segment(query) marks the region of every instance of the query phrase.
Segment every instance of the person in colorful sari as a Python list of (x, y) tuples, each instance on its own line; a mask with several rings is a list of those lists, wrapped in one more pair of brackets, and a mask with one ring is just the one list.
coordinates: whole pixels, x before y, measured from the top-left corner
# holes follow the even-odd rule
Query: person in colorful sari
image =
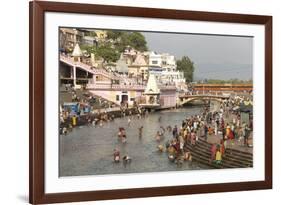
[(226, 129), (226, 134), (228, 140), (230, 136), (231, 129), (229, 125), (230, 124), (227, 124)]
[(212, 144), (211, 149), (211, 157), (210, 162), (213, 162), (215, 159), (217, 147), (216, 144)]
[(217, 164), (221, 164), (222, 162), (222, 155), (220, 149), (217, 149), (216, 153), (216, 157), (215, 161)]
[(221, 155), (223, 156), (225, 152), (225, 149), (224, 140), (221, 140), (220, 143), (220, 147)]
[(191, 145), (195, 145), (196, 143), (196, 136), (195, 132), (191, 132), (191, 137), (190, 135), (191, 139), (190, 138), (191, 141)]

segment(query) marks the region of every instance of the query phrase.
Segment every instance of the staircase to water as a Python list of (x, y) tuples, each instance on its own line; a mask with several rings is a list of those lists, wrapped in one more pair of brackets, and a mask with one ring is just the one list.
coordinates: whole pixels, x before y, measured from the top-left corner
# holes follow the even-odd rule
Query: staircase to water
[(222, 158), (222, 163), (220, 164), (216, 164), (210, 161), (211, 157), (211, 148), (212, 144), (209, 143), (204, 140), (199, 138), (199, 139), (196, 143), (196, 145), (186, 144), (186, 148), (190, 151), (192, 155), (192, 159), (197, 162), (210, 167), (219, 169), (224, 168), (244, 168), (253, 167), (253, 154), (251, 153), (229, 148), (226, 149), (223, 157)]

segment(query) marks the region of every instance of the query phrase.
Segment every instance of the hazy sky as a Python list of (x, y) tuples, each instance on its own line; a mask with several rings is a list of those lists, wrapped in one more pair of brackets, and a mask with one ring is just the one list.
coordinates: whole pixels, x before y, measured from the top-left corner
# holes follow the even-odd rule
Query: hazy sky
[(160, 53), (165, 52), (175, 56), (178, 59), (185, 55), (189, 56), (195, 64), (195, 80), (207, 78), (218, 79), (227, 79), (236, 78), (244, 80), (252, 79), (253, 38), (249, 37), (222, 36), (206, 35), (182, 34), (161, 33), (143, 32), (142, 33), (146, 38), (149, 49)]

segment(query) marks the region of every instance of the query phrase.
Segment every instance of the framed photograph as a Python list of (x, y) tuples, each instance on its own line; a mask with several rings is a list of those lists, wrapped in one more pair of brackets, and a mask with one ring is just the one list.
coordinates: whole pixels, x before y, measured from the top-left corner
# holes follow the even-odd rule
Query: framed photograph
[(130, 7), (39, 1), (32, 1), (30, 5), (30, 143), (30, 203), (35, 204), (175, 195), (265, 189), (272, 189), (272, 17), (268, 16)]

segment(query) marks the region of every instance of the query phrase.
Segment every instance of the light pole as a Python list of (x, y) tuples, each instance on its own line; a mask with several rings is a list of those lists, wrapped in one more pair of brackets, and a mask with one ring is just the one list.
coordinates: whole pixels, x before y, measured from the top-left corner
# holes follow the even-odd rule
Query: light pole
[(205, 93), (204, 86), (204, 82), (203, 85), (203, 96)]

